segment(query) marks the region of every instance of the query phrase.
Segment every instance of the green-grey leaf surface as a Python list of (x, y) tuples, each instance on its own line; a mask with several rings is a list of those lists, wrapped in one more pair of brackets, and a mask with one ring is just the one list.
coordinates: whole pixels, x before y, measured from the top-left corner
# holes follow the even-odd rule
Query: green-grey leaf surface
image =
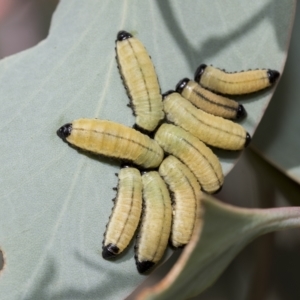
[(270, 106), (267, 111), (255, 135), (253, 142), (253, 146), (269, 161), (276, 166), (291, 178), (300, 183), (300, 138), (299, 140), (300, 124), (299, 112), (300, 110), (300, 91), (299, 78), (300, 68), (299, 64), (300, 50), (300, 6), (298, 5), (289, 54), (284, 73), (275, 94)]
[[(212, 3), (202, 0), (190, 4), (179, 1), (78, 1), (62, 0), (54, 15), (48, 39), (31, 49), (0, 61), (1, 120), (0, 131), (0, 153), (1, 169), (0, 246), (5, 255), (5, 266), (0, 279), (0, 299), (119, 299), (124, 297), (145, 278), (138, 274), (134, 263), (132, 246), (117, 260), (111, 263), (101, 258), (102, 237), (111, 211), (114, 194), (112, 187), (116, 186), (117, 180), (114, 173), (118, 171), (118, 163), (79, 153), (62, 142), (56, 135), (56, 130), (62, 125), (80, 117), (108, 119), (131, 126), (135, 122), (130, 110), (126, 105), (128, 100), (116, 66), (114, 47), (116, 34), (121, 28), (134, 33), (146, 46), (154, 62), (163, 91), (172, 89), (181, 78), (193, 76), (194, 71), (199, 64), (205, 62), (231, 71), (258, 67), (282, 70), (285, 61), (295, 5), (293, 0), (241, 2), (237, 0)], [(241, 122), (252, 135), (271, 96), (271, 89), (242, 100), (249, 116)], [(225, 174), (231, 169), (238, 154), (218, 151)]]

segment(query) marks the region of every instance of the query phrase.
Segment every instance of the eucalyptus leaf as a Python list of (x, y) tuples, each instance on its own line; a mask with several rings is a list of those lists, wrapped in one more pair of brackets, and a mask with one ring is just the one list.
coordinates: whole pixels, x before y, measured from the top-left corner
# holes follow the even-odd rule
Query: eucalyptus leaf
[[(180, 1), (123, 1), (109, 0), (97, 1), (61, 0), (53, 17), (49, 36), (36, 47), (0, 61), (0, 82), (1, 98), (0, 155), (1, 169), (0, 246), (5, 256), (5, 266), (0, 277), (0, 299), (119, 299), (126, 296), (133, 288), (145, 278), (137, 273), (133, 257), (133, 245), (119, 258), (111, 263), (101, 258), (102, 236), (111, 211), (114, 194), (113, 188), (118, 182), (114, 174), (120, 168), (116, 162), (77, 152), (63, 143), (56, 135), (56, 130), (63, 124), (82, 117), (108, 119), (131, 126), (135, 122), (130, 110), (126, 105), (128, 100), (116, 66), (114, 47), (117, 31), (124, 29), (134, 34), (144, 43), (154, 62), (162, 90), (171, 90), (182, 77), (191, 77), (199, 64), (204, 62), (231, 71), (258, 67), (282, 70), (286, 56), (295, 5), (293, 0), (241, 2), (237, 0), (211, 3), (203, 0), (191, 4)], [(249, 116), (240, 123), (252, 134), (261, 118), (274, 89), (270, 89), (242, 100)], [(231, 169), (239, 153), (218, 152), (225, 174)]]

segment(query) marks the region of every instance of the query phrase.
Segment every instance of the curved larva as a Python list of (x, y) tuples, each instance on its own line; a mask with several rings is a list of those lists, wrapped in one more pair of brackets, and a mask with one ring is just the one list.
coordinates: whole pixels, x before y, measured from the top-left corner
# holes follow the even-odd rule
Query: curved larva
[(78, 119), (61, 127), (58, 131), (58, 135), (67, 142), (79, 148), (99, 154), (118, 159), (131, 162), (144, 168), (154, 168), (158, 167), (163, 159), (164, 153), (160, 146), (153, 140), (138, 131), (124, 125), (109, 121), (94, 119)]
[(130, 34), (124, 31), (118, 33), (116, 44), (116, 48), (117, 60), (122, 78), (133, 107), (134, 113), (136, 117), (136, 123), (137, 127), (149, 132), (154, 130), (158, 124), (164, 117), (161, 92), (154, 66), (145, 48), (141, 42)]
[(246, 112), (244, 107), (236, 101), (214, 93), (206, 89), (202, 88), (199, 84), (194, 81), (184, 78), (178, 83), (176, 87), (176, 91), (182, 95), (186, 99), (190, 101), (193, 105), (202, 110), (208, 113), (228, 119), (240, 119), (246, 116)]
[(197, 108), (179, 94), (174, 92), (167, 95), (164, 99), (164, 108), (167, 120), (183, 128), (198, 138), (205, 143), (212, 146), (228, 150), (240, 150), (249, 144), (251, 139), (249, 135), (242, 126), (231, 121), (207, 113)]
[(266, 88), (274, 84), (280, 75), (279, 71), (267, 69), (261, 69), (253, 70), (231, 73), (218, 69), (212, 66), (208, 66), (202, 63), (197, 69), (195, 73), (195, 81), (200, 83), (204, 87), (210, 90), (223, 94), (238, 95), (252, 93)]
[(166, 249), (170, 235), (172, 214), (171, 201), (167, 186), (156, 170), (142, 175), (143, 193), (143, 211), (141, 224), (135, 248), (136, 252), (135, 256), (138, 272), (144, 273), (161, 259)]
[(203, 191), (210, 193), (214, 193), (220, 190), (223, 184), (224, 178), (221, 165), (216, 155), (201, 141), (190, 133), (177, 126), (169, 124), (162, 124), (159, 128), (155, 135), (155, 139), (166, 152), (175, 156), (189, 168), (196, 177)]
[(121, 253), (129, 244), (138, 226), (142, 209), (142, 181), (140, 171), (135, 168), (130, 167), (126, 167), (121, 169), (118, 175), (119, 179), (117, 191), (117, 195), (114, 201), (115, 202), (113, 210), (108, 223), (106, 231), (104, 236), (102, 257), (108, 259)]
[(199, 183), (194, 175), (189, 168), (172, 155), (171, 155), (164, 159), (159, 168), (159, 173), (166, 183), (171, 193), (173, 213), (171, 236), (170, 241), (174, 247), (181, 247), (185, 245), (190, 241), (196, 222), (196, 220), (200, 218), (202, 192), (201, 192)]

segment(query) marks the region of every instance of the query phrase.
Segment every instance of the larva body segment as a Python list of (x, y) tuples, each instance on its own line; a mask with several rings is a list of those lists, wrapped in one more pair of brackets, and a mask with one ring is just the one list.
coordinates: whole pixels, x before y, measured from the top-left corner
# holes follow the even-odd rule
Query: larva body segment
[(237, 102), (233, 100), (223, 96), (215, 94), (208, 90), (201, 87), (197, 82), (185, 78), (179, 82), (176, 87), (176, 91), (182, 95), (186, 99), (190, 101), (193, 105), (202, 110), (208, 113), (228, 119), (238, 119), (242, 118), (246, 116), (246, 112), (243, 106)]
[(171, 155), (164, 159), (159, 168), (159, 173), (167, 184), (172, 196), (172, 206), (173, 210), (172, 227), (170, 241), (174, 247), (181, 247), (185, 245), (190, 241), (196, 222), (200, 217), (202, 192), (201, 192), (199, 183), (194, 175), (189, 168), (172, 155)]
[(157, 142), (151, 139), (147, 136), (134, 129), (121, 124), (105, 120), (91, 119), (79, 119), (61, 127), (58, 131), (58, 135), (70, 144), (82, 149), (98, 154), (131, 162), (144, 168), (154, 168), (158, 167), (163, 159), (164, 154), (162, 149)]
[(280, 75), (278, 71), (267, 69), (261, 69), (238, 72), (233, 73), (229, 73), (223, 70), (218, 69), (212, 66), (208, 66), (202, 63), (197, 69), (195, 73), (195, 81), (200, 83), (201, 86), (215, 92), (223, 94), (235, 95), (239, 95), (251, 93), (264, 89), (272, 85), (277, 80)]
[(183, 128), (205, 143), (212, 146), (228, 150), (241, 150), (250, 143), (250, 136), (241, 125), (235, 123), (229, 120), (224, 119), (220, 117), (209, 114), (197, 108), (179, 94), (174, 92), (175, 93), (168, 94), (164, 99), (164, 108), (167, 120)]
[(177, 126), (169, 124), (162, 124), (159, 128), (155, 135), (155, 139), (166, 152), (175, 156), (189, 168), (196, 177), (203, 191), (210, 193), (214, 193), (220, 190), (223, 184), (224, 178), (221, 165), (216, 155), (201, 141), (190, 133)]
[(118, 175), (119, 179), (116, 197), (114, 207), (107, 226), (106, 232), (104, 236), (102, 257), (108, 259), (115, 256), (123, 252), (130, 242), (138, 226), (142, 209), (142, 181), (140, 171), (135, 168), (129, 167), (121, 169)]
[(161, 259), (166, 249), (170, 235), (172, 214), (171, 201), (169, 193), (166, 185), (156, 170), (142, 174), (143, 192), (143, 205), (144, 205), (141, 224), (135, 249), (136, 249), (136, 253), (135, 257), (138, 271), (144, 273)]
[(117, 60), (120, 72), (129, 97), (133, 106), (134, 114), (136, 117), (136, 125), (143, 130), (149, 132), (153, 131), (164, 117), (161, 92), (154, 66), (145, 48), (141, 42), (125, 31), (122, 31), (118, 33), (116, 44), (116, 48)]

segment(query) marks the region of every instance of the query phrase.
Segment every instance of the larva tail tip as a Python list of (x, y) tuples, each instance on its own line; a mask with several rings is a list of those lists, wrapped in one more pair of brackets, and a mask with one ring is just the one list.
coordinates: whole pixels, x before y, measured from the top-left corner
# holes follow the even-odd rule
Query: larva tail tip
[(189, 79), (187, 78), (183, 78), (185, 79), (180, 80), (176, 86), (176, 92), (181, 93), (182, 93), (183, 90), (189, 81)]
[(151, 261), (141, 261), (143, 262), (137, 261), (136, 264), (137, 268), (139, 273), (144, 273), (150, 269), (155, 263)]
[(216, 194), (220, 192), (222, 190), (223, 186), (220, 186), (217, 190), (212, 193), (212, 194)]
[(201, 77), (204, 71), (207, 66), (206, 64), (201, 64), (197, 69), (195, 73), (195, 77), (194, 78), (196, 82), (200, 82)]
[(115, 257), (118, 253), (119, 255), (119, 249), (116, 245), (109, 243), (111, 244), (109, 244), (105, 246), (104, 247), (103, 245), (102, 256), (104, 259), (109, 259)]
[(280, 73), (279, 72), (275, 70), (270, 70), (270, 68), (267, 72), (270, 84), (272, 84), (276, 82), (280, 75)]
[(125, 31), (119, 31), (117, 35), (117, 41), (122, 41), (126, 39), (132, 38), (132, 35), (129, 33)]
[(241, 119), (245, 117), (246, 117), (247, 113), (243, 105), (239, 105), (237, 109), (236, 119)]
[(251, 141), (251, 137), (249, 133), (247, 131), (246, 136), (245, 142), (244, 146), (245, 148), (249, 145)]
[(174, 90), (170, 90), (162, 94), (163, 99), (169, 95), (173, 93), (175, 93), (175, 91)]
[(64, 125), (57, 130), (57, 134), (61, 139), (65, 140), (71, 133), (72, 129), (72, 124), (70, 123), (68, 123)]

